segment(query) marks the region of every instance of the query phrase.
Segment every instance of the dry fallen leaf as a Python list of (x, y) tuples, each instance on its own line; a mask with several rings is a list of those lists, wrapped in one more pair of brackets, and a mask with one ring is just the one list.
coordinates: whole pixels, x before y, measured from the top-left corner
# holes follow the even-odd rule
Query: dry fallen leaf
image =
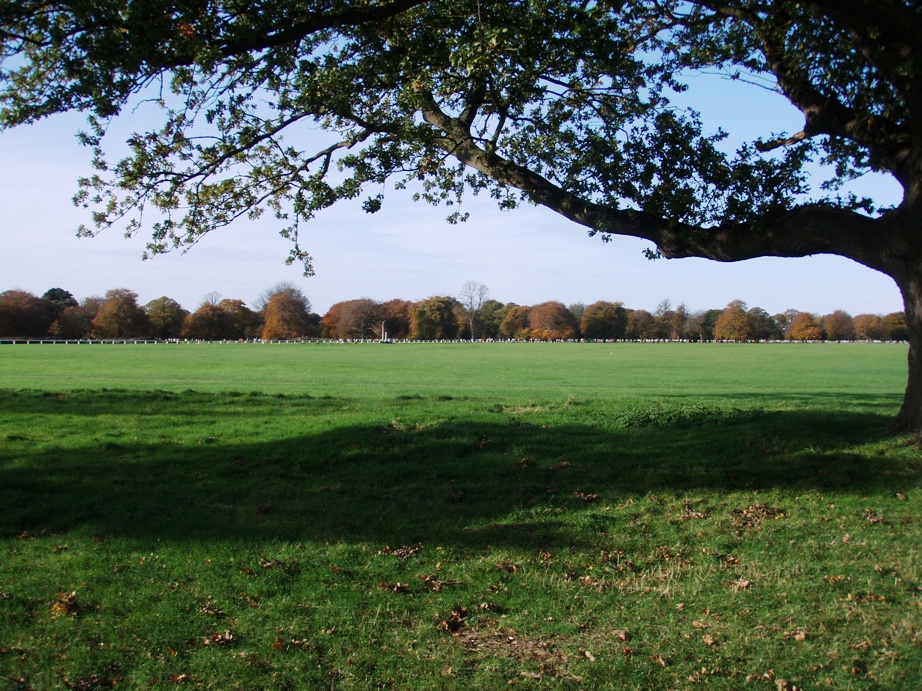
[(76, 596), (76, 591), (69, 593), (59, 592), (51, 607), (51, 613), (53, 617), (68, 616), (76, 616), (79, 606)]

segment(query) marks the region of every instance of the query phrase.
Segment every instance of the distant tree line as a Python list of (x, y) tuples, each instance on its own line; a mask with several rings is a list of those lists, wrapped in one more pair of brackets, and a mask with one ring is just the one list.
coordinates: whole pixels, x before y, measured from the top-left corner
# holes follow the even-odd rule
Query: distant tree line
[(825, 316), (791, 309), (774, 315), (736, 299), (724, 308), (690, 312), (682, 303), (674, 308), (669, 300), (662, 301), (654, 312), (631, 309), (616, 301), (598, 301), (588, 305), (552, 301), (530, 306), (493, 300), (484, 285), (469, 281), (457, 297), (439, 295), (415, 302), (398, 299), (381, 302), (366, 298), (337, 302), (322, 316), (312, 312), (309, 299), (291, 283), (281, 283), (264, 292), (250, 308), (241, 300), (209, 293), (192, 313), (166, 295), (140, 306), (137, 294), (121, 287), (78, 302), (70, 292), (54, 287), (39, 297), (23, 290), (10, 290), (0, 293), (0, 338), (99, 339), (138, 338), (216, 340), (323, 338), (337, 340), (367, 340), (385, 338), (396, 340), (514, 339), (521, 340), (687, 340), (691, 341), (832, 340), (905, 340), (908, 336), (905, 313), (851, 315), (841, 309)]

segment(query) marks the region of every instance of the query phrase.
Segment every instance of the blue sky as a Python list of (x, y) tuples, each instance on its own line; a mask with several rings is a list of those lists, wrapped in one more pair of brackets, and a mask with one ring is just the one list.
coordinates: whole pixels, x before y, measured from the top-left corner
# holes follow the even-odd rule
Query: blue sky
[[(39, 294), (51, 287), (65, 288), (79, 299), (121, 286), (136, 291), (142, 303), (167, 294), (191, 310), (211, 291), (252, 303), (266, 288), (282, 280), (297, 283), (321, 314), (337, 301), (361, 297), (419, 299), (434, 295), (457, 295), (465, 281), (474, 280), (489, 286), (493, 299), (527, 305), (554, 299), (565, 303), (619, 300), (629, 307), (653, 310), (665, 298), (693, 309), (721, 308), (735, 298), (775, 313), (791, 308), (821, 313), (841, 309), (882, 314), (902, 309), (901, 296), (890, 278), (842, 258), (823, 256), (792, 260), (759, 259), (730, 265), (694, 259), (649, 262), (641, 253), (649, 243), (620, 237), (606, 244), (549, 210), (529, 207), (502, 213), (488, 200), (472, 199), (466, 206), (472, 217), (466, 224), (450, 225), (445, 222), (446, 210), (411, 201), (409, 192), (387, 191), (383, 211), (368, 216), (356, 205), (336, 206), (305, 226), (301, 243), (313, 254), (317, 276), (303, 279), (299, 267), (283, 265), (289, 248), (271, 217), (252, 222), (244, 220), (204, 238), (192, 251), (142, 261), (143, 237), (127, 240), (115, 231), (90, 239), (77, 239), (73, 231), (82, 223), (89, 223), (88, 212), (70, 204), (79, 176), (90, 174), (89, 153), (73, 138), (83, 119), (71, 114), (0, 134), (4, 166), (0, 167), (0, 242), (0, 291), (18, 287)], [(798, 115), (765, 90), (708, 78), (694, 104), (708, 121), (721, 120), (734, 142), (753, 135), (799, 129)], [(893, 204), (898, 198), (898, 188), (887, 180), (866, 178), (855, 190)]]

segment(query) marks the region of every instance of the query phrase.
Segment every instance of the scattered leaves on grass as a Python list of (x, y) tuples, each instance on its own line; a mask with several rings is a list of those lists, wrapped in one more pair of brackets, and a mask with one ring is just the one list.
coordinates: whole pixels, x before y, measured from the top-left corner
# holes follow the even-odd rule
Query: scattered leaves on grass
[(620, 641), (625, 642), (630, 641), (630, 634), (627, 630), (621, 629), (617, 629), (612, 632), (613, 637)]
[(709, 634), (705, 634), (702, 639), (703, 643), (708, 647), (711, 647), (717, 644), (716, 639)]
[(574, 490), (573, 496), (585, 503), (591, 503), (597, 501), (599, 498), (597, 494), (583, 492), (578, 490)]
[(226, 612), (219, 607), (214, 601), (208, 600), (198, 611), (203, 614), (216, 617), (222, 617), (226, 616)]
[(188, 674), (172, 674), (169, 678), (169, 683), (173, 684), (190, 683), (194, 680)]
[(31, 533), (27, 531), (24, 531), (17, 535), (16, 536), (16, 540), (33, 540), (35, 536)]
[(905, 494), (901, 493), (896, 493), (894, 497), (900, 501), (905, 501), (907, 500), (907, 496)]
[(752, 586), (752, 582), (744, 578), (740, 578), (733, 581), (728, 584), (734, 592), (740, 592), (744, 590), (748, 589)]
[(689, 502), (685, 500), (684, 505), (684, 511), (683, 520), (694, 520), (706, 518), (709, 514), (709, 512), (702, 512), (694, 510)]
[[(537, 678), (529, 675), (537, 674), (559, 678), (558, 670), (566, 661), (565, 655), (557, 649), (553, 641), (541, 638), (531, 639), (520, 636), (516, 629), (486, 628), (482, 629), (473, 628), (456, 638), (468, 654), (474, 654), (487, 658), (504, 658), (531, 665), (537, 665), (537, 671), (528, 673), (529, 678)], [(585, 656), (585, 652), (581, 650), (580, 654)]]
[(449, 581), (437, 580), (433, 575), (424, 575), (420, 577), (425, 587), (432, 592), (439, 592), (445, 588), (459, 585), (459, 581), (447, 580)]
[(106, 688), (115, 688), (122, 677), (115, 669), (114, 665), (110, 665), (109, 670), (100, 674), (91, 674), (71, 681), (67, 679), (62, 680), (65, 686), (73, 691), (96, 691)]
[(783, 633), (786, 640), (803, 641), (807, 639), (807, 633), (801, 629), (796, 630)]
[(451, 633), (457, 633), (461, 631), (465, 624), (468, 612), (467, 608), (456, 604), (452, 609), (448, 617), (440, 622), (438, 626), (439, 630)]
[(753, 504), (748, 507), (741, 509), (736, 509), (731, 512), (736, 518), (734, 525), (739, 529), (749, 529), (760, 530), (763, 519), (770, 518), (777, 520), (786, 517), (785, 510), (765, 504)]
[(517, 573), (521, 567), (514, 562), (510, 560), (502, 560), (497, 563), (495, 568), (500, 571), (506, 573)]
[(885, 524), (886, 522), (882, 517), (877, 514), (877, 512), (870, 508), (867, 508), (863, 514), (866, 521), (872, 524)]
[(77, 601), (76, 591), (69, 593), (59, 592), (51, 606), (51, 613), (53, 617), (70, 616), (76, 616), (80, 607)]
[(232, 633), (228, 630), (222, 633), (216, 631), (210, 635), (203, 638), (202, 641), (203, 645), (208, 646), (214, 645), (217, 646), (222, 646), (230, 644), (234, 637)]
[(410, 592), (410, 588), (409, 584), (397, 582), (393, 583), (381, 582), (379, 586), (381, 590), (382, 590), (399, 594), (406, 594)]
[(402, 560), (406, 560), (418, 553), (422, 548), (421, 544), (414, 546), (409, 546), (392, 549), (391, 547), (385, 545), (384, 549), (379, 552), (379, 556), (393, 556)]

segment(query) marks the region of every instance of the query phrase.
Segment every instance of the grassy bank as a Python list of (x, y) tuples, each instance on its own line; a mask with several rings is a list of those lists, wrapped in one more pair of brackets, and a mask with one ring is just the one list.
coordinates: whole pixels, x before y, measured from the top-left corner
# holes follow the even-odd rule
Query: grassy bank
[(43, 346), (0, 351), (4, 389), (0, 398), (0, 688), (172, 688), (177, 684), (218, 688), (506, 688), (510, 685), (579, 688), (915, 688), (922, 683), (921, 465), (919, 448), (881, 434), (899, 404), (906, 350), (899, 346), (495, 345), (391, 345), (387, 346)]

